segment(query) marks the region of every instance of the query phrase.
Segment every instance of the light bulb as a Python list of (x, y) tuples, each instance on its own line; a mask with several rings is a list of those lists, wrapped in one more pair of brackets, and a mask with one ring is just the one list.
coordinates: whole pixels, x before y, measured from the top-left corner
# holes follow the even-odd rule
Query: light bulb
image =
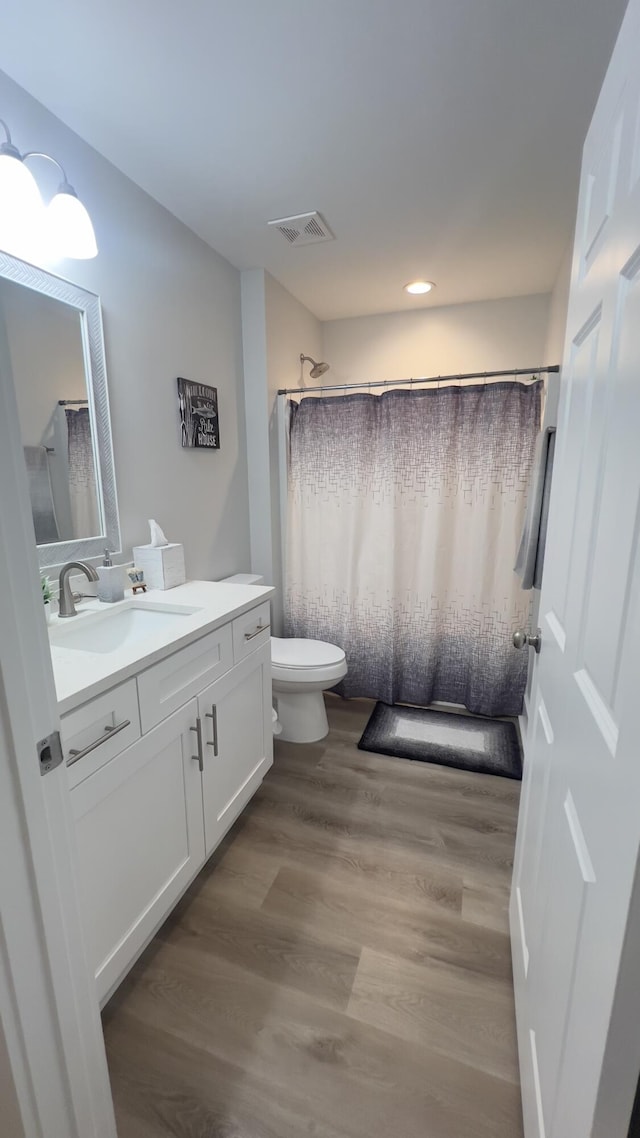
[(23, 257), (34, 248), (41, 230), (44, 210), (43, 203), (34, 177), (22, 161), (18, 151), (8, 143), (0, 146), (0, 248), (19, 256)]
[(63, 184), (46, 208), (48, 235), (52, 246), (60, 258), (83, 259), (90, 259), (96, 256), (98, 251), (93, 225), (86, 209), (68, 183)]

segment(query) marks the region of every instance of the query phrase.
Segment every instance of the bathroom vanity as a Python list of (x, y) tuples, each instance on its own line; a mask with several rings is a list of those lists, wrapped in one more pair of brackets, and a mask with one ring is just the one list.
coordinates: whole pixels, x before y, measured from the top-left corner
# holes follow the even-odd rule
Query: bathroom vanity
[(61, 720), (61, 734), (77, 834), (78, 876), (87, 947), (102, 1005), (109, 997), (256, 790), (272, 762), (272, 718), (269, 601), (272, 588), (193, 581), (177, 588), (108, 606), (90, 602), (75, 619), (54, 621), (49, 631)]

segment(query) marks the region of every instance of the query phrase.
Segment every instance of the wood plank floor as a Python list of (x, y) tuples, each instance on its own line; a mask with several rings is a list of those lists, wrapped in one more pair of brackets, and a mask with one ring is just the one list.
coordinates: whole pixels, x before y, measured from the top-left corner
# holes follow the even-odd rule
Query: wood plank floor
[(360, 752), (355, 747), (373, 704), (329, 697), (330, 735), (315, 745), (277, 744), (275, 764), (256, 797), (113, 998), (102, 1016), (120, 1138), (522, 1138), (507, 917), (506, 913), (520, 783)]

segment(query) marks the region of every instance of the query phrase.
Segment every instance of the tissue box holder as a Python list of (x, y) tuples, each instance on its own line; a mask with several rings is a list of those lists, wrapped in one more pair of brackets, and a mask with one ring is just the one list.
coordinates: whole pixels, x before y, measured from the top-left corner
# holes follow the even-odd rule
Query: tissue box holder
[(133, 547), (133, 559), (135, 564), (144, 571), (145, 582), (149, 588), (154, 589), (166, 590), (185, 583), (186, 577), (183, 545), (179, 543), (172, 543), (159, 547), (148, 545)]

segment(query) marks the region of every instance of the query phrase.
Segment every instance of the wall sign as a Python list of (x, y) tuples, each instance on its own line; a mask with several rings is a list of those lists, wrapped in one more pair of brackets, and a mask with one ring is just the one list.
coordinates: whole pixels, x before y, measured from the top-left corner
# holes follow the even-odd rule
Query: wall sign
[(208, 449), (220, 449), (220, 443), (217, 388), (193, 382), (179, 377), (177, 381), (181, 426), (182, 447)]

